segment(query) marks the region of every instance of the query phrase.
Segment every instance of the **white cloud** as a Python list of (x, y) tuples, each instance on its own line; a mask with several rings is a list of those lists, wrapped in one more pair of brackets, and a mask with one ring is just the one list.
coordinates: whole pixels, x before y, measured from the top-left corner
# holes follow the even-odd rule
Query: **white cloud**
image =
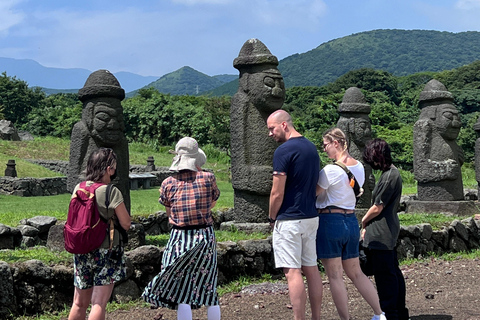
[(287, 0), (279, 0), (275, 1), (267, 0), (252, 0), (244, 2), (251, 3), (251, 5), (246, 5), (251, 11), (251, 15), (259, 17), (260, 21), (267, 25), (274, 25), (292, 28), (310, 29), (316, 27), (321, 17), (325, 15), (327, 8), (323, 0), (299, 0), (295, 1)]
[(480, 0), (458, 0), (455, 5), (456, 8), (463, 10), (477, 9), (480, 8)]
[(17, 0), (2, 0), (0, 3), (0, 34), (4, 34), (8, 33), (10, 28), (14, 26), (19, 24), (24, 19), (24, 15), (16, 10), (15, 11), (15, 6), (22, 2)]

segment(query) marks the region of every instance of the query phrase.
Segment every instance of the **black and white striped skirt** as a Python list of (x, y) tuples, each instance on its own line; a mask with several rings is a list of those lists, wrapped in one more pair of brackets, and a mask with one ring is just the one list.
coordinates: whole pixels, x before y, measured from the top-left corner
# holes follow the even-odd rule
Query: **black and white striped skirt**
[(202, 229), (186, 230), (172, 229), (169, 240), (162, 257), (162, 270), (146, 287), (142, 295), (144, 300), (158, 307), (166, 307), (175, 310), (178, 304), (190, 304), (193, 310), (204, 305), (207, 306), (218, 305), (218, 297), (216, 289), (218, 272), (217, 265), (217, 261), (216, 242), (213, 227), (210, 226)]

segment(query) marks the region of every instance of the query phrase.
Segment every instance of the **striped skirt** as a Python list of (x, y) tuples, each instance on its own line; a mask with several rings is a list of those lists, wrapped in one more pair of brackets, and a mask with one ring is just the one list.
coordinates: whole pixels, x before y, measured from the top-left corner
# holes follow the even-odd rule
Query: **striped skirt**
[(193, 310), (204, 305), (207, 306), (218, 305), (218, 297), (216, 289), (218, 272), (217, 265), (217, 261), (216, 242), (213, 227), (192, 230), (186, 230), (172, 229), (169, 240), (162, 257), (162, 270), (146, 287), (142, 295), (144, 300), (158, 307), (166, 307), (175, 310), (178, 304), (190, 304)]

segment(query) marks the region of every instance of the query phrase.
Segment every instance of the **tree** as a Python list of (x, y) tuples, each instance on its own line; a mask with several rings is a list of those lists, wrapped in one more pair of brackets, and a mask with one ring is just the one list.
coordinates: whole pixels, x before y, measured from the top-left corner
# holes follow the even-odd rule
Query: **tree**
[(81, 119), (82, 108), (82, 104), (78, 98), (78, 94), (71, 94), (57, 93), (44, 98), (37, 107), (33, 107), (27, 118), (28, 122), (22, 127), (34, 135), (45, 136), (52, 136), (65, 138), (69, 138), (74, 124)]
[(28, 113), (34, 108), (38, 107), (41, 101), (46, 97), (39, 87), (33, 88), (29, 88), (27, 82), (7, 76), (6, 72), (3, 72), (0, 78), (0, 105), (3, 106), (3, 112), (5, 119), (13, 122), (16, 126), (20, 126), (28, 121), (27, 118)]
[(396, 77), (385, 71), (380, 71), (368, 68), (363, 68), (348, 72), (339, 78), (334, 82), (326, 86), (330, 92), (340, 92), (352, 87), (356, 87), (365, 91), (372, 92), (382, 92), (389, 97), (392, 102), (396, 104), (400, 103), (400, 92), (398, 91), (398, 87)]

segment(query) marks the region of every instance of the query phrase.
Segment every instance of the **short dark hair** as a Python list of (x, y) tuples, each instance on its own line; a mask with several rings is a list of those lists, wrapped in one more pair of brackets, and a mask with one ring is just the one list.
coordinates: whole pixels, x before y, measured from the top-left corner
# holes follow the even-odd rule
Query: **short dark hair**
[(373, 169), (378, 170), (385, 171), (390, 168), (392, 164), (391, 149), (387, 142), (382, 139), (376, 138), (371, 140), (367, 143), (363, 152), (363, 160), (373, 168)]
[(97, 182), (101, 181), (102, 178), (105, 174), (108, 166), (112, 167), (117, 161), (117, 157), (112, 148), (104, 148), (102, 147), (97, 150), (93, 151), (89, 157), (87, 162), (86, 173), (86, 179), (92, 181)]

